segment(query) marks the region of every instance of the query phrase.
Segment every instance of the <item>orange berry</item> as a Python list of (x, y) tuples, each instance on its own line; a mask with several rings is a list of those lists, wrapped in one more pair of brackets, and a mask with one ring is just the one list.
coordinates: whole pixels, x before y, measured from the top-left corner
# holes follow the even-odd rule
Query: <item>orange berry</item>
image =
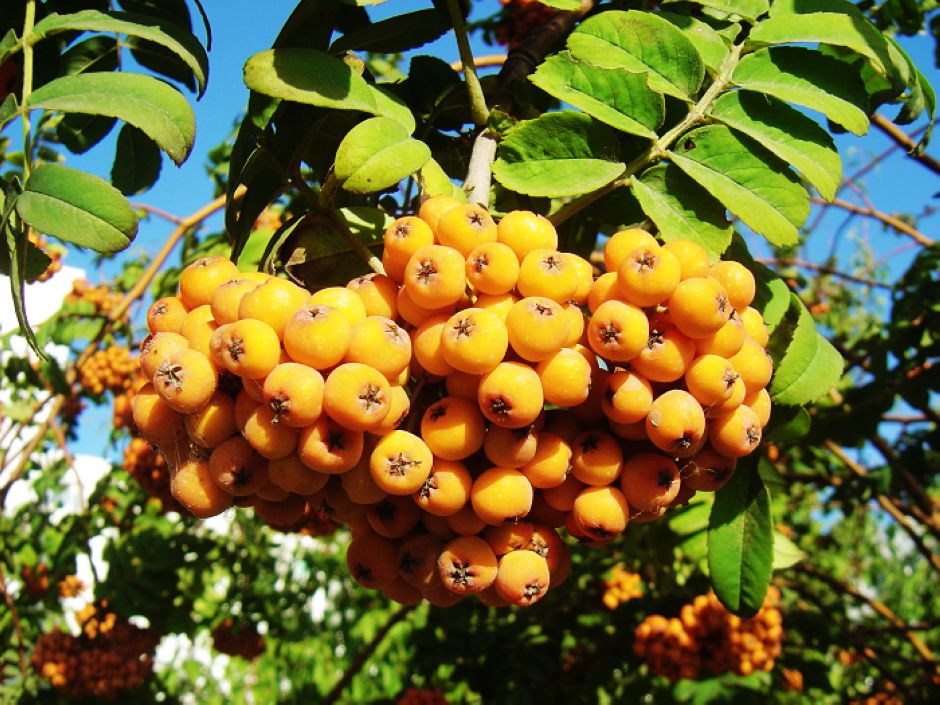
[(438, 569), (438, 558), (444, 549), (444, 543), (438, 538), (430, 534), (417, 534), (403, 541), (399, 547), (396, 558), (400, 577), (410, 585), (421, 590), (425, 590), (441, 584)]
[(185, 417), (185, 425), (190, 438), (199, 446), (209, 449), (214, 448), (235, 434), (238, 430), (235, 423), (234, 400), (220, 391), (216, 391), (205, 405), (195, 413)]
[(225, 441), (213, 450), (208, 462), (213, 481), (223, 490), (232, 496), (249, 496), (268, 483), (267, 462), (249, 444), (245, 439), (239, 436), (234, 436)]
[(394, 320), (398, 317), (397, 303), (398, 291), (398, 285), (388, 276), (374, 273), (370, 273), (353, 279), (347, 284), (347, 288), (355, 292), (361, 299), (365, 308), (367, 316), (381, 316)]
[(573, 347), (582, 342), (586, 328), (587, 320), (579, 306), (573, 303), (567, 303), (562, 306), (564, 312), (568, 320), (568, 335), (564, 343), (566, 347)]
[(263, 389), (264, 401), (273, 413), (275, 422), (294, 428), (302, 428), (311, 424), (320, 416), (322, 409), (324, 383), (322, 375), (316, 370), (300, 363), (289, 362), (280, 364), (265, 378)]
[(489, 545), (479, 536), (461, 536), (452, 540), (445, 545), (437, 560), (438, 574), (443, 585), (452, 592), (459, 594), (468, 594), (480, 592), (491, 585), (496, 578), (497, 568), (497, 559)]
[(323, 489), (329, 479), (329, 475), (324, 473), (316, 472), (303, 463), (297, 453), (292, 453), (287, 456), (269, 461), (267, 472), (268, 481), (277, 487), (287, 492), (307, 496), (311, 496)]
[(514, 253), (508, 246), (498, 242), (486, 242), (477, 246), (468, 254), (466, 262), (466, 277), (476, 290), (482, 293), (494, 295), (506, 293), (510, 291), (515, 287), (519, 273), (519, 262)]
[(395, 430), (382, 437), (377, 443), (370, 457), (370, 469), (374, 480), (379, 487), (390, 494), (398, 496), (411, 495), (420, 489), (431, 472), (433, 457), (428, 445), (418, 436), (403, 430)]
[(239, 317), (238, 313), (242, 298), (249, 292), (258, 287), (258, 282), (243, 278), (237, 278), (226, 282), (215, 289), (209, 303), (213, 318), (219, 325), (235, 322)]
[(551, 299), (539, 296), (525, 298), (513, 305), (506, 318), (506, 326), (510, 343), (517, 354), (527, 360), (538, 361), (545, 359), (559, 350), (566, 341), (569, 331), (568, 319), (560, 305)]
[(767, 386), (773, 374), (773, 363), (766, 351), (757, 341), (747, 337), (740, 351), (730, 358), (731, 363), (739, 374), (744, 383), (747, 395), (753, 394)]
[(402, 283), (404, 279), (404, 273), (408, 260), (406, 259), (399, 259), (387, 250), (383, 249), (382, 260), (382, 265), (386, 275), (394, 282), (398, 285)]
[(478, 515), (471, 504), (467, 503), (466, 505), (456, 512), (445, 517), (447, 528), (456, 534), (466, 536), (479, 534), (487, 524)]
[(536, 452), (538, 432), (534, 424), (518, 428), (506, 428), (495, 425), (491, 426), (486, 435), (484, 443), (484, 452), (491, 463), (508, 467), (520, 467), (534, 458)]
[(181, 274), (179, 279), (180, 297), (184, 306), (190, 310), (200, 306), (209, 304), (212, 294), (218, 286), (238, 276), (238, 270), (235, 264), (225, 257), (219, 256), (200, 257), (186, 267)]
[(719, 455), (711, 446), (706, 445), (696, 454), (682, 462), (680, 471), (682, 486), (697, 491), (714, 492), (721, 488), (731, 476), (735, 469), (737, 459)]
[(716, 332), (694, 341), (696, 346), (696, 355), (715, 354), (729, 359), (740, 350), (746, 337), (746, 333), (740, 316), (736, 311), (732, 311), (727, 322)]
[(617, 271), (604, 273), (595, 280), (588, 295), (588, 308), (593, 314), (600, 305), (609, 300), (619, 300), (620, 295), (617, 280)]
[(487, 469), (475, 479), (471, 492), (471, 503), (474, 511), (486, 524), (497, 525), (509, 521), (515, 521), (527, 515), (532, 506), (533, 489), (527, 478), (518, 470), (498, 466)]
[(174, 296), (160, 298), (150, 306), (147, 313), (147, 325), (150, 333), (166, 332), (179, 333), (188, 312), (181, 300)]
[(685, 383), (688, 390), (705, 409), (726, 401), (732, 396), (735, 381), (739, 376), (731, 362), (723, 357), (709, 354), (695, 358), (690, 364), (685, 374)]
[(483, 243), (497, 241), (497, 224), (485, 209), (479, 206), (470, 204), (457, 206), (448, 210), (440, 217), (435, 234), (438, 241), (441, 245), (455, 249), (466, 258), (474, 248)]
[(753, 339), (762, 347), (766, 347), (769, 341), (769, 333), (765, 322), (760, 312), (751, 307), (747, 307), (740, 312), (741, 320), (747, 336)]
[(632, 455), (624, 461), (620, 482), (620, 487), (630, 507), (641, 512), (656, 511), (667, 506), (674, 500), (680, 489), (680, 482), (678, 466), (672, 459), (658, 453), (643, 452)]
[(425, 245), (430, 245), (434, 243), (434, 234), (428, 224), (417, 216), (406, 216), (395, 220), (384, 232), (384, 247), (386, 252), (396, 260), (407, 261), (416, 250)]
[(418, 305), (412, 297), (408, 287), (403, 285), (398, 291), (397, 302), (399, 317), (407, 323), (414, 326), (419, 326), (431, 318), (439, 316), (443, 316), (448, 317), (453, 314), (457, 307), (455, 303), (440, 307), (431, 309)]
[(275, 415), (269, 406), (259, 404), (247, 416), (242, 433), (245, 438), (258, 453), (268, 459), (282, 458), (292, 453), (297, 446), (298, 438), (298, 430), (277, 422)]
[(715, 451), (724, 456), (737, 458), (748, 455), (761, 443), (762, 429), (759, 417), (750, 407), (742, 405), (730, 413), (710, 420), (708, 439)]
[(591, 486), (583, 489), (575, 499), (572, 511), (572, 517), (579, 527), (589, 538), (605, 541), (612, 539), (624, 531), (629, 520), (629, 508), (623, 492), (611, 486)]
[(573, 253), (563, 253), (569, 264), (574, 270), (576, 274), (577, 286), (574, 293), (569, 300), (579, 306), (584, 305), (587, 301), (594, 284), (593, 267), (589, 261)]
[(649, 322), (642, 310), (630, 304), (615, 300), (609, 300), (598, 306), (590, 320), (587, 330), (588, 343), (593, 351), (600, 357), (617, 362), (625, 362), (633, 359), (642, 351), (647, 344), (649, 336)]
[(189, 344), (186, 338), (179, 334), (170, 332), (158, 332), (146, 337), (140, 347), (140, 353), (138, 360), (141, 370), (147, 379), (152, 380), (158, 368), (171, 354), (188, 348)]
[(725, 415), (730, 413), (743, 404), (746, 394), (746, 389), (743, 381), (740, 376), (733, 381), (730, 396), (725, 401), (715, 404), (707, 409), (707, 417), (712, 418)]
[(193, 516), (204, 519), (221, 514), (232, 505), (232, 497), (214, 482), (207, 460), (191, 460), (184, 461), (171, 475), (170, 484), (171, 495)]
[(571, 407), (582, 403), (587, 399), (591, 383), (592, 367), (583, 354), (570, 348), (562, 348), (547, 358), (540, 361), (536, 367), (536, 371), (540, 379), (546, 402), (562, 407)]
[(136, 392), (131, 402), (132, 412), (134, 424), (142, 436), (151, 443), (169, 452), (174, 450), (177, 445), (186, 445), (186, 430), (184, 424), (184, 418), (165, 403), (152, 384), (148, 383)]
[(207, 403), (217, 389), (217, 375), (215, 369), (206, 356), (194, 350), (186, 349), (171, 354), (160, 364), (155, 373), (153, 383), (155, 389), (166, 404), (179, 413), (194, 413)]
[(682, 280), (694, 277), (704, 277), (708, 275), (709, 269), (709, 256), (704, 247), (691, 240), (680, 239), (664, 243), (663, 248), (675, 256), (679, 262), (681, 272), (680, 276)]
[(572, 452), (572, 448), (567, 442), (555, 435), (544, 431), (538, 434), (536, 453), (530, 461), (519, 468), (534, 489), (556, 487), (563, 483), (571, 467), (570, 463)]
[(476, 375), (482, 375), (496, 367), (505, 357), (509, 342), (507, 327), (496, 313), (477, 308), (468, 308), (456, 313), (448, 319), (441, 331), (441, 353), (447, 364), (460, 371)]
[(325, 381), (323, 407), (327, 414), (345, 428), (361, 431), (369, 430), (382, 422), (390, 409), (390, 385), (386, 377), (372, 367), (359, 363), (343, 363), (332, 370)]
[(640, 247), (651, 247), (658, 246), (656, 239), (647, 231), (640, 229), (629, 229), (616, 232), (606, 241), (603, 253), (605, 268), (608, 273), (616, 273), (628, 254)]
[(481, 375), (470, 374), (458, 371), (456, 371), (447, 375), (445, 379), (445, 386), (448, 395), (476, 401)]
[(550, 582), (550, 573), (546, 559), (533, 551), (517, 550), (509, 553), (500, 558), (494, 585), (499, 596), (511, 604), (522, 606), (529, 606), (540, 600), (547, 592)]
[(269, 325), (279, 338), (283, 338), (285, 327), (294, 314), (307, 303), (308, 295), (304, 289), (286, 280), (273, 277), (262, 284), (244, 294), (239, 303), (238, 314), (239, 319), (256, 319)]
[(418, 212), (418, 216), (428, 224), (435, 235), (437, 233), (439, 221), (442, 215), (452, 209), (465, 204), (452, 196), (443, 194), (428, 198), (421, 205)]
[(444, 357), (443, 346), (443, 333), (450, 319), (448, 316), (440, 315), (428, 319), (411, 333), (413, 351), (415, 360), (424, 370), (433, 375), (444, 376), (450, 374), (454, 369)]
[(581, 433), (574, 438), (571, 444), (573, 451), (571, 459), (572, 474), (579, 482), (589, 485), (597, 486), (610, 484), (616, 480), (620, 473), (623, 461), (623, 454), (619, 444), (614, 436), (602, 430), (590, 430)]
[(521, 261), (517, 285), (518, 292), (524, 297), (546, 297), (561, 304), (571, 299), (579, 285), (579, 273), (572, 261), (565, 254), (553, 249), (533, 249)]
[(574, 500), (585, 486), (585, 484), (578, 480), (572, 472), (562, 484), (556, 487), (541, 490), (541, 495), (547, 504), (554, 509), (566, 512), (570, 512), (574, 504)]
[(377, 436), (381, 436), (394, 430), (401, 426), (407, 418), (410, 412), (410, 397), (406, 389), (397, 383), (390, 386), (390, 398), (389, 409), (384, 419), (376, 426), (369, 429), (369, 433)]
[(452, 461), (461, 460), (470, 456), (483, 446), (485, 431), (485, 422), (477, 404), (473, 401), (454, 397), (445, 397), (427, 408), (421, 420), (421, 436), (434, 455), (439, 458)]
[(376, 533), (388, 538), (400, 538), (410, 533), (419, 522), (421, 511), (410, 498), (402, 496), (387, 496), (367, 509), (366, 518), (369, 525)]
[(293, 360), (319, 370), (326, 370), (339, 363), (344, 357), (349, 347), (352, 327), (347, 317), (337, 309), (325, 305), (311, 304), (298, 309), (285, 326), (284, 335), (284, 346), (287, 353)]
[(613, 422), (623, 424), (630, 424), (644, 420), (650, 409), (653, 399), (652, 387), (645, 377), (627, 370), (617, 370), (606, 379), (604, 392), (601, 397), (601, 405), (605, 415)]
[(497, 227), (497, 240), (511, 248), (520, 262), (524, 259), (529, 252), (535, 249), (558, 249), (558, 238), (556, 230), (548, 219), (531, 211), (517, 210), (508, 213), (502, 217)]
[(443, 517), (452, 515), (461, 510), (469, 500), (473, 480), (467, 468), (460, 462), (434, 458), (430, 474), (414, 495), (414, 500), (421, 509), (433, 515)]
[(427, 245), (417, 250), (409, 260), (404, 273), (404, 282), (408, 289), (409, 294), (416, 304), (428, 309), (439, 308), (457, 303), (463, 296), (465, 291), (465, 260), (463, 255), (455, 249), (440, 245)]
[(745, 397), (743, 404), (753, 410), (758, 418), (762, 428), (765, 428), (769, 422), (771, 414), (771, 409), (772, 405), (770, 396), (766, 389), (762, 388), (757, 391)]
[(364, 319), (367, 315), (365, 306), (361, 298), (353, 291), (344, 287), (335, 286), (321, 289), (311, 294), (306, 301), (307, 305), (319, 305), (331, 307), (341, 312), (348, 320), (350, 324), (354, 325)]
[(754, 276), (742, 263), (729, 260), (718, 262), (710, 267), (709, 275), (716, 279), (724, 286), (731, 304), (736, 310), (742, 310), (751, 305), (756, 291), (756, 284)]
[(509, 293), (495, 295), (481, 294), (477, 296), (474, 303), (474, 307), (489, 311), (496, 314), (505, 322), (509, 312), (512, 308), (519, 300), (514, 294)]
[(390, 319), (379, 316), (370, 316), (364, 318), (352, 326), (349, 345), (343, 362), (363, 363), (379, 371), (391, 380), (396, 378), (407, 366), (411, 358), (412, 351), (410, 338), (403, 328)]
[(695, 343), (686, 336), (663, 315), (654, 315), (649, 322), (649, 337), (646, 345), (639, 355), (630, 362), (630, 366), (637, 372), (652, 382), (672, 382), (682, 377), (695, 355)]
[(478, 391), (477, 401), (485, 417), (496, 425), (511, 428), (520, 428), (532, 424), (541, 412), (544, 400), (540, 381), (536, 372), (528, 365), (512, 362), (503, 362), (482, 377)]
[(705, 418), (703, 409), (691, 394), (682, 390), (670, 390), (655, 398), (646, 419), (646, 428), (649, 439), (659, 449), (680, 457), (687, 457), (697, 450), (705, 434)]
[(397, 554), (397, 546), (394, 541), (371, 532), (360, 534), (353, 538), (347, 550), (346, 559), (347, 567), (354, 580), (364, 587), (371, 589), (378, 589), (391, 583), (398, 577)]
[(352, 502), (362, 505), (374, 504), (389, 496), (387, 492), (377, 485), (371, 473), (370, 465), (371, 449), (367, 449), (358, 463), (349, 471), (341, 474), (339, 478), (343, 490)]
[(724, 288), (716, 279), (709, 277), (694, 277), (680, 281), (667, 304), (670, 321), (688, 337), (695, 339), (707, 337), (721, 329), (728, 320), (733, 307), (731, 306)]
[(259, 320), (245, 319), (220, 327), (214, 332), (210, 341), (210, 349), (214, 358), (220, 362), (224, 368), (236, 375), (253, 379), (259, 379), (268, 375), (277, 365), (280, 359), (281, 349), (277, 333), (267, 324)]
[(327, 416), (321, 416), (315, 423), (302, 430), (298, 439), (297, 453), (304, 464), (316, 471), (331, 474), (339, 474), (351, 470), (359, 460), (363, 452), (364, 437), (362, 432), (345, 428)]
[(673, 292), (680, 281), (681, 269), (679, 261), (672, 253), (656, 245), (639, 247), (629, 253), (619, 266), (617, 272), (617, 280), (620, 293), (625, 301), (640, 307), (650, 307), (663, 303)]

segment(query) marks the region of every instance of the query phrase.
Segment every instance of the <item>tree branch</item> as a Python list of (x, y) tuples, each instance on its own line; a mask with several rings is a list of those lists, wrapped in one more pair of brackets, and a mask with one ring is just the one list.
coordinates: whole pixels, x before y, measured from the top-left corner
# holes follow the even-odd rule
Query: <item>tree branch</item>
[(477, 136), (473, 145), (466, 179), (464, 183), (464, 189), (467, 194), (468, 203), (475, 204), (488, 209), (489, 205), (492, 170), (492, 165), (495, 158), (498, 143), (494, 137), (484, 128)]
[(905, 149), (909, 157), (934, 173), (940, 175), (940, 162), (924, 152), (918, 152), (916, 143), (895, 124), (880, 114), (871, 115), (871, 123), (885, 134), (899, 146)]
[(852, 282), (872, 287), (890, 289), (894, 288), (889, 284), (872, 279), (861, 277), (847, 273), (832, 267), (799, 259), (777, 258), (758, 258), (757, 261), (766, 264), (786, 267), (790, 266), (834, 276)]
[(471, 114), (476, 125), (480, 127), (486, 124), (489, 113), (481, 85), (476, 72), (475, 62), (470, 45), (465, 20), (457, 0), (447, 0), (447, 5), (452, 25), (454, 29), (459, 52), (464, 70), (464, 76), (470, 102)]
[(28, 664), (25, 647), (24, 638), (17, 608), (11, 594), (9, 593), (2, 563), (0, 563), (0, 591), (11, 616), (13, 628), (17, 638), (17, 648), (19, 659), (20, 671), (23, 681), (26, 681), (29, 675), (28, 670)]
[(414, 607), (405, 605), (392, 614), (382, 628), (378, 630), (370, 642), (365, 645), (345, 671), (340, 679), (323, 698), (320, 705), (332, 705), (341, 697), (342, 693), (376, 650), (392, 628), (410, 614)]
[(819, 205), (828, 205), (838, 207), (844, 210), (878, 220), (899, 232), (910, 237), (922, 245), (931, 246), (934, 241), (913, 227), (893, 216), (874, 209), (861, 206), (836, 198), (829, 202), (819, 197), (812, 197), (812, 203)]

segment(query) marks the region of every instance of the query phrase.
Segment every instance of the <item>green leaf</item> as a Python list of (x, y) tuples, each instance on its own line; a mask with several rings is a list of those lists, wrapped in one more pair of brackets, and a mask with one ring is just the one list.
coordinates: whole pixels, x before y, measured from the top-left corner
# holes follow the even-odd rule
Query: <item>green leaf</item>
[(190, 68), (198, 83), (200, 97), (205, 91), (208, 74), (208, 59), (205, 50), (194, 35), (176, 24), (160, 20), (148, 15), (125, 12), (101, 12), (94, 10), (85, 10), (64, 15), (52, 13), (35, 24), (33, 35), (35, 41), (58, 33), (76, 31), (88, 31), (129, 35), (154, 42), (173, 52)]
[(572, 111), (563, 111), (554, 113), (547, 113), (534, 120), (523, 121), (509, 132), (499, 146), (499, 157), (493, 165), (493, 176), (510, 190), (532, 196), (563, 197), (591, 192), (611, 182), (623, 173), (625, 165), (618, 161), (620, 149), (616, 134), (604, 125), (586, 115)]
[(238, 176), (238, 181), (246, 186), (245, 196), (239, 200), (232, 199), (227, 206), (225, 216), (226, 229), (233, 242), (231, 258), (237, 261), (243, 248), (258, 217), (274, 198), (276, 198), (287, 179), (281, 164), (273, 153), (266, 147), (261, 146), (253, 150), (247, 158)]
[(634, 72), (621, 68), (604, 68), (577, 60), (567, 51), (546, 60), (530, 78), (535, 85), (556, 98), (577, 108), (605, 123), (624, 132), (652, 139), (656, 138), (656, 128), (662, 124), (665, 116), (665, 103), (662, 95), (651, 91), (647, 87), (647, 74)]
[(75, 44), (67, 49), (60, 58), (60, 75), (73, 75), (85, 72), (102, 71), (112, 71), (118, 68), (119, 63), (118, 59), (117, 42), (114, 37), (96, 35)]
[(841, 181), (841, 161), (832, 139), (828, 132), (802, 113), (770, 96), (743, 91), (736, 91), (721, 96), (713, 105), (711, 115), (732, 128), (752, 138), (802, 173), (809, 182), (813, 184), (824, 198), (831, 201)]
[(335, 174), (345, 190), (357, 193), (372, 193), (392, 187), (407, 176), (419, 170), (431, 156), (430, 148), (422, 142), (411, 138), (399, 124), (389, 118), (375, 117), (364, 121), (352, 129), (341, 142), (336, 155)]
[(806, 556), (802, 550), (792, 541), (778, 530), (774, 530), (773, 535), (773, 557), (772, 570), (781, 570), (791, 567), (804, 560)]
[(367, 51), (387, 54), (404, 52), (421, 46), (438, 38), (451, 28), (450, 21), (446, 14), (437, 9), (432, 8), (396, 15), (345, 34), (336, 40), (330, 47), (330, 54), (339, 54), (349, 51)]
[(179, 92), (160, 80), (145, 75), (122, 73), (88, 73), (71, 76), (64, 76), (49, 82), (32, 93), (27, 102), (29, 109), (44, 109), (106, 116), (120, 119), (140, 129), (162, 148), (178, 166), (188, 157), (195, 138), (195, 117), (187, 101)]
[[(769, 0), (693, 0), (694, 3), (702, 6), (742, 17), (746, 19), (753, 20), (768, 11), (770, 3)], [(664, 0), (664, 4), (676, 2), (681, 2), (684, 0)]]
[(16, 200), (16, 211), (23, 220), (37, 230), (82, 247), (87, 247), (99, 253), (113, 253), (126, 248), (137, 233), (138, 221), (130, 205), (117, 189), (98, 177), (65, 166), (46, 163), (33, 170), (22, 192)]
[(665, 12), (660, 12), (659, 16), (680, 28), (697, 50), (707, 68), (716, 73), (729, 52), (728, 43), (722, 35), (709, 25), (693, 17)]
[(729, 611), (743, 617), (751, 617), (760, 610), (770, 579), (773, 556), (773, 536), (769, 494), (756, 468), (756, 460), (740, 460), (731, 478), (716, 494), (709, 520), (708, 545), (708, 562), (711, 584), (718, 598)]
[(812, 419), (808, 411), (802, 407), (787, 407), (779, 406), (774, 409), (769, 423), (762, 435), (762, 441), (767, 442), (776, 442), (783, 443), (796, 441), (806, 436), (811, 428)]
[(0, 42), (0, 66), (12, 55), (21, 48), (20, 42), (15, 30), (11, 28), (6, 31)]
[(69, 113), (62, 116), (55, 128), (56, 137), (72, 154), (84, 154), (103, 140), (110, 133), (117, 121), (114, 117), (78, 113)]
[(864, 135), (868, 130), (867, 97), (862, 80), (858, 74), (847, 70), (845, 63), (814, 50), (800, 47), (775, 47), (755, 52), (744, 57), (734, 70), (732, 81), (740, 87), (771, 95), (784, 101), (797, 104), (821, 112), (831, 120), (857, 135)]
[(756, 282), (756, 288), (754, 300), (752, 306), (760, 312), (771, 334), (783, 318), (790, 306), (791, 298), (791, 292), (785, 281), (767, 266), (754, 260), (750, 254), (742, 237), (737, 233), (733, 238), (731, 246), (725, 254), (725, 259), (732, 259), (743, 264), (754, 274)]
[(697, 129), (684, 134), (670, 157), (684, 171), (706, 189), (730, 211), (756, 232), (760, 233), (776, 246), (795, 244), (799, 238), (798, 228), (802, 225), (809, 213), (809, 196), (785, 163), (746, 137), (739, 136), (726, 127), (716, 125)]
[(250, 57), (244, 67), (244, 82), (249, 89), (277, 98), (312, 105), (343, 110), (355, 110), (376, 114), (377, 108), (371, 87), (356, 71), (342, 60), (325, 53), (310, 49), (283, 48), (264, 51)]
[(577, 59), (605, 68), (624, 68), (631, 72), (649, 72), (648, 82), (651, 89), (688, 101), (698, 90), (704, 77), (704, 65), (694, 45), (684, 33), (668, 21), (651, 14), (637, 11), (607, 11), (586, 19), (569, 37), (567, 47)]
[(18, 114), (19, 106), (15, 94), (9, 93), (0, 104), (0, 129), (2, 129), (6, 124), (14, 119)]
[(645, 171), (641, 177), (632, 179), (631, 188), (644, 211), (656, 225), (664, 240), (688, 239), (699, 243), (716, 259), (731, 244), (732, 228), (725, 215), (725, 208), (703, 188), (672, 164), (660, 164)]
[(578, 10), (582, 4), (581, 0), (537, 0), (542, 4), (561, 10)]
[(159, 148), (149, 137), (140, 130), (130, 125), (124, 125), (118, 135), (114, 160), (111, 172), (111, 183), (125, 195), (129, 196), (148, 190), (157, 180), (161, 171), (162, 161)]
[[(888, 46), (883, 34), (857, 11), (851, 14), (840, 12), (818, 12), (793, 14), (784, 12), (770, 17), (757, 24), (748, 35), (748, 46), (753, 47), (791, 43), (820, 43), (846, 47), (870, 59), (881, 74), (890, 76), (895, 73), (892, 59), (889, 55)], [(902, 78), (895, 75), (896, 80)]]
[(431, 156), (420, 170), (418, 176), (422, 194), (431, 197), (439, 195), (449, 195), (465, 202), (465, 195), (462, 189), (454, 183), (435, 159)]
[(785, 352), (773, 354), (775, 361), (774, 375), (768, 390), (774, 403), (784, 405), (800, 406), (814, 401), (825, 395), (839, 380), (842, 374), (844, 362), (840, 354), (816, 329), (812, 316), (796, 295), (792, 293), (790, 308), (781, 324), (774, 331), (768, 348), (775, 352), (785, 345)]
[(22, 222), (14, 215), (13, 210), (18, 199), (14, 186), (0, 182), (0, 233), (3, 237), (3, 244), (9, 255), (9, 275), (14, 311), (21, 332), (30, 347), (42, 360), (46, 358), (28, 321), (24, 303), (25, 291), (28, 236)]
[[(22, 270), (26, 281), (31, 282), (37, 279), (47, 268), (51, 262), (51, 258), (47, 256), (44, 252), (27, 239), (25, 245), (26, 252), (25, 259), (25, 264)], [(6, 276), (10, 276), (13, 268), (13, 264), (10, 251), (5, 247), (0, 248), (0, 274)]]
[(393, 120), (403, 127), (409, 135), (413, 134), (416, 128), (415, 118), (411, 110), (403, 100), (383, 86), (369, 85), (375, 105), (374, 113), (379, 116), (385, 117)]

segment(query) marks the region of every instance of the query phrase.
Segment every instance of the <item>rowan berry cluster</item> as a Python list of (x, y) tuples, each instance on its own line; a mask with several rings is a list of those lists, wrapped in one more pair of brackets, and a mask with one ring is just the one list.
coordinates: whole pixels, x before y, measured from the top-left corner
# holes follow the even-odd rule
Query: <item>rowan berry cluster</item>
[(54, 687), (72, 697), (93, 697), (112, 700), (122, 693), (140, 687), (153, 670), (153, 652), (160, 639), (148, 630), (139, 628), (107, 611), (106, 602), (99, 605), (88, 605), (76, 614), (82, 632), (76, 637), (57, 628), (41, 636), (32, 657), (32, 664), (37, 673)]
[(679, 617), (667, 618), (661, 615), (650, 615), (635, 630), (634, 652), (647, 663), (652, 673), (665, 676), (674, 682), (682, 678), (697, 679), (704, 669), (716, 675), (730, 671), (743, 676), (761, 670), (770, 672), (781, 651), (782, 631), (782, 618), (777, 606), (779, 602), (779, 591), (771, 586), (761, 609), (754, 618), (742, 619), (728, 612), (713, 594), (701, 595), (682, 607)]
[(64, 299), (66, 303), (85, 303), (93, 305), (95, 315), (106, 316), (123, 300), (123, 295), (113, 291), (106, 285), (93, 285), (85, 279), (79, 279), (72, 282), (72, 290)]
[(64, 250), (60, 247), (49, 244), (46, 238), (34, 231), (30, 230), (28, 238), (30, 243), (45, 254), (50, 258), (50, 262), (46, 269), (33, 281), (43, 282), (47, 281), (62, 268), (62, 259)]
[(220, 622), (212, 629), (211, 634), (215, 651), (232, 656), (236, 656), (249, 660), (253, 660), (265, 652), (265, 640), (251, 623), (236, 623), (230, 616)]
[(484, 209), (441, 196), (425, 201), (417, 216), (400, 217), (384, 232), (384, 275), (371, 274), (312, 294), (286, 280), (259, 273), (244, 274), (223, 257), (202, 258), (182, 271), (178, 296), (160, 299), (148, 311), (149, 336), (141, 346), (140, 367), (148, 382), (132, 399), (133, 420), (143, 436), (161, 449), (171, 470), (171, 492), (193, 515), (207, 518), (237, 503), (276, 528), (290, 530), (313, 513), (350, 526), (354, 534), (346, 559), (355, 580), (401, 601), (449, 604), (471, 594), (490, 604), (533, 604), (564, 579), (570, 560), (557, 528), (594, 547), (611, 542), (632, 522), (651, 521), (698, 491), (716, 491), (731, 475), (737, 459), (755, 449), (769, 417), (767, 331), (751, 303), (756, 285), (749, 271), (735, 262), (710, 262), (704, 248), (684, 240), (661, 245), (645, 230), (624, 230), (610, 238), (603, 253), (608, 272), (595, 280), (591, 263), (558, 249), (558, 237), (549, 220), (528, 211), (509, 212), (498, 223)]
[(604, 579), (604, 593), (602, 597), (602, 601), (606, 608), (611, 610), (616, 609), (619, 605), (643, 595), (641, 575), (626, 570), (622, 564), (618, 564), (611, 571), (610, 575)]
[(173, 497), (170, 491), (170, 473), (164, 456), (147, 441), (141, 438), (132, 438), (125, 451), (123, 461), (123, 467), (145, 491), (147, 495), (159, 499), (164, 511), (178, 511), (182, 508)]
[(861, 698), (856, 698), (849, 701), (849, 705), (903, 705), (903, 701), (898, 695), (896, 686), (888, 680), (881, 684), (881, 689)]
[(85, 588), (84, 583), (75, 575), (66, 575), (59, 583), (59, 593), (62, 598), (68, 598), (77, 597)]
[(409, 687), (401, 693), (395, 702), (395, 705), (448, 705), (448, 701), (442, 690), (432, 689), (423, 689), (415, 687)]
[(130, 380), (127, 387), (124, 391), (114, 395), (112, 405), (112, 425), (114, 429), (120, 429), (125, 428), (133, 432), (134, 430), (132, 408), (132, 400), (137, 391), (146, 384), (148, 380), (140, 373), (139, 368), (137, 368)]
[(24, 566), (21, 571), (21, 576), (25, 592), (34, 599), (39, 600), (46, 594), (49, 586), (48, 566), (44, 563), (39, 563), (34, 568), (31, 566)]
[(105, 349), (94, 352), (78, 369), (79, 383), (84, 393), (90, 396), (101, 396), (106, 390), (118, 395), (126, 392), (138, 368), (138, 363), (127, 347), (114, 345)]
[(537, 29), (549, 21), (557, 14), (557, 10), (536, 0), (499, 0), (503, 6), (502, 16), (495, 28), (495, 36), (499, 44), (507, 45), (511, 49), (517, 47)]

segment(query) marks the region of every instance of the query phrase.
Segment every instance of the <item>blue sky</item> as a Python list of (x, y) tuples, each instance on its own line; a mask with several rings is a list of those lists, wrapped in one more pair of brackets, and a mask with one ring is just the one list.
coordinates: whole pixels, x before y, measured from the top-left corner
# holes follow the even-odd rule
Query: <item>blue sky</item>
[[(268, 49), (294, 3), (290, 2), (259, 3), (242, 0), (207, 0), (205, 4), (213, 29), (209, 85), (204, 98), (194, 105), (197, 121), (197, 139), (191, 158), (179, 169), (164, 157), (162, 177), (154, 189), (133, 199), (179, 215), (190, 214), (211, 199), (211, 184), (206, 177), (207, 152), (226, 138), (238, 120), (248, 94), (242, 83), (242, 65), (251, 54)], [(940, 188), (940, 183), (931, 172), (906, 160), (899, 151), (868, 175), (866, 183), (870, 199), (883, 211), (919, 213)], [(892, 144), (875, 129), (870, 135), (860, 139), (849, 134), (836, 137), (846, 175)], [(104, 408), (96, 412), (85, 411), (77, 452), (104, 453), (111, 410)], [(868, 239), (876, 252), (885, 255), (906, 244), (907, 240), (880, 227), (857, 219), (852, 224), (856, 237)], [(132, 256), (155, 252), (172, 229), (172, 225), (154, 217), (142, 223), (140, 234), (128, 252)], [(69, 158), (68, 164), (108, 177), (117, 130), (90, 154)], [(933, 64), (933, 42), (925, 36), (901, 41), (933, 85), (940, 88), (940, 74)], [(70, 252), (65, 263), (88, 269), (91, 280), (105, 279), (117, 272), (117, 264), (107, 264), (97, 273), (90, 253)], [(369, 9), (375, 17), (429, 7), (429, 0), (396, 0)], [(449, 34), (415, 52), (435, 55), (450, 62), (458, 58), (454, 37)], [(827, 255), (829, 236), (817, 236), (805, 257), (819, 261)], [(891, 272), (897, 274), (905, 268), (916, 251), (907, 250), (891, 258)], [(844, 220), (845, 214), (833, 208), (822, 223), (822, 230), (834, 230)], [(848, 262), (856, 248), (852, 238), (844, 238), (840, 250), (842, 260)], [(489, 0), (485, 3), (474, 3), (475, 18), (498, 4), (498, 0)], [(921, 229), (929, 235), (937, 226), (937, 215), (921, 222)], [(482, 54), (500, 51), (476, 41), (473, 52)], [(208, 221), (209, 232), (221, 228), (220, 215)], [(928, 151), (940, 156), (940, 143)], [(894, 109), (884, 113), (893, 118)]]

